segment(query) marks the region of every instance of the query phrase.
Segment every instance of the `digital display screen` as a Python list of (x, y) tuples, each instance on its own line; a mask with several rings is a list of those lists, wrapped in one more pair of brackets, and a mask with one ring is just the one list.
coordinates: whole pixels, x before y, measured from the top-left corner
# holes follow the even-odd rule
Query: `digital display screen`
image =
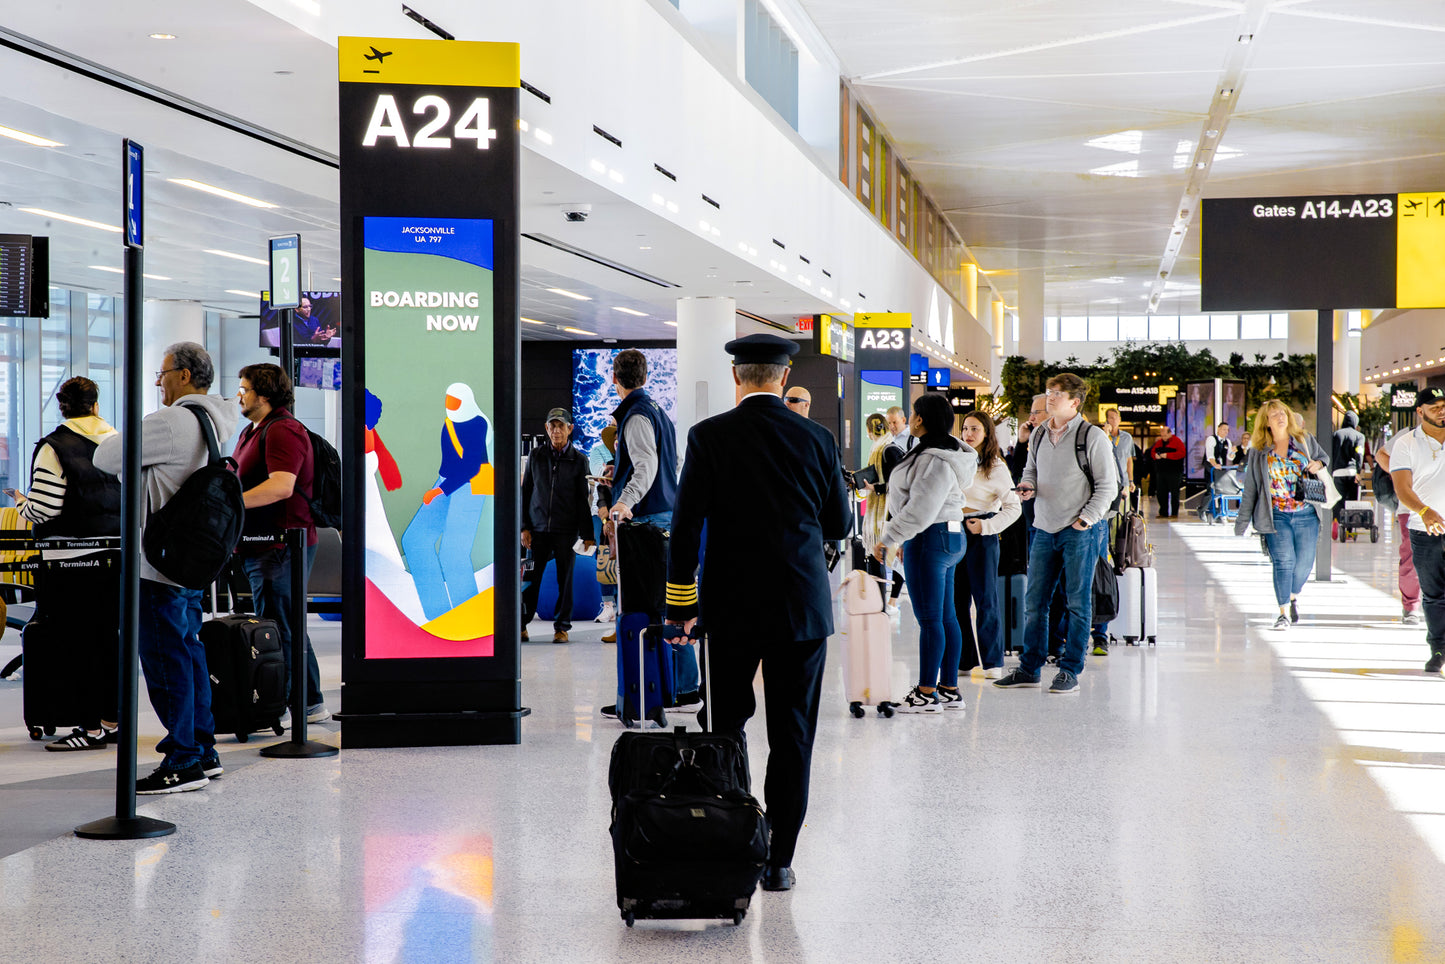
[(860, 408), (859, 424), (866, 424), (868, 416), (876, 413), (886, 415), (889, 408), (896, 406), (908, 410), (905, 406), (906, 392), (902, 370), (864, 370), (859, 372), (860, 382), (859, 400)]
[[(293, 343), (297, 355), (327, 355), (339, 357), (341, 344), (341, 297), (338, 291), (301, 291), (298, 306), (292, 312)], [(264, 292), (260, 308), (260, 347), (280, 348), (281, 309), (271, 305), (268, 292)]]
[(294, 383), (296, 387), (301, 387), (337, 391), (341, 389), (341, 358), (319, 357), (296, 358)]
[(26, 317), (31, 303), (31, 290), (33, 267), (32, 236), (0, 234), (0, 316)]
[(919, 353), (910, 353), (910, 372), (911, 376), (920, 378), (925, 377), (929, 369), (928, 359), (926, 355)]
[(854, 328), (839, 317), (827, 314), (816, 316), (814, 322), (814, 345), (818, 354), (834, 358), (846, 363), (851, 363), (855, 356)]
[(299, 303), (301, 270), (300, 257), (300, 239), (298, 234), (269, 239), (270, 301), (275, 308), (297, 308)]
[(495, 506), (493, 418), (496, 410), (494, 339), (494, 222), (480, 219), (368, 217), (363, 219), (363, 324), (366, 332), (364, 425), (360, 425), (365, 456), (365, 659), (404, 659), (493, 656), (495, 647)]
[(928, 368), (926, 371), (926, 382), (929, 387), (934, 388), (946, 388), (951, 386), (951, 380), (952, 370), (948, 368)]

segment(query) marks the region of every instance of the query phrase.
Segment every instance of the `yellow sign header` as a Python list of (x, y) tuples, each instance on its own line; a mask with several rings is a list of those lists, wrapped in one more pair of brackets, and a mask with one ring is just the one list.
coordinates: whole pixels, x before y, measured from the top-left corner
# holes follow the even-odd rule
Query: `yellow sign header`
[(340, 37), (338, 45), (339, 80), (343, 82), (445, 86), (495, 87), (520, 87), (520, 46), (513, 43), (384, 38)]
[(1397, 285), (1396, 308), (1431, 308), (1445, 306), (1445, 235), (1445, 192), (1399, 194), (1397, 198)]
[(911, 313), (894, 313), (855, 313), (853, 323), (855, 328), (882, 328), (886, 329), (911, 328)]

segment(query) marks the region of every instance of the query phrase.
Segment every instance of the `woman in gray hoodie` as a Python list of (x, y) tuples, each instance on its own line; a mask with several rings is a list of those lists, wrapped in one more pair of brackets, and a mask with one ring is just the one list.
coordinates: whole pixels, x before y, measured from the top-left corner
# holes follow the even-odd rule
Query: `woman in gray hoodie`
[(958, 669), (963, 642), (954, 602), (955, 570), (965, 554), (963, 527), (964, 490), (972, 484), (977, 468), (977, 452), (950, 435), (954, 417), (951, 405), (941, 393), (927, 393), (915, 400), (909, 430), (920, 442), (897, 464), (889, 480), (887, 507), (890, 517), (873, 552), (881, 561), (888, 546), (902, 544), (904, 575), (919, 628), (920, 664), (919, 682), (898, 706), (901, 712), (938, 712), (942, 707), (964, 708), (958, 688)]

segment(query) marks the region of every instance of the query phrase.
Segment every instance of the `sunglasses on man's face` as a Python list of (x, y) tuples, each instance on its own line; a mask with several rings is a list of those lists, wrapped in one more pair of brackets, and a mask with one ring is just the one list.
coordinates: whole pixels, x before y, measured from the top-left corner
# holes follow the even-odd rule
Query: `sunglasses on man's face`
[(788, 404), (804, 404), (807, 400), (800, 397), (787, 397), (783, 400)]

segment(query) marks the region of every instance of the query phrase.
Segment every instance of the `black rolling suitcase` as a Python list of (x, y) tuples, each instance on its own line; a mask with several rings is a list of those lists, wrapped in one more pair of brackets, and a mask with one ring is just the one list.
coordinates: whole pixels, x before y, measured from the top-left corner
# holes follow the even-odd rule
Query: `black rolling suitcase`
[(101, 719), (115, 719), (120, 651), (118, 610), (120, 593), (118, 537), (98, 537), (94, 539), (51, 539), (38, 541), (39, 558), (36, 564), (36, 610), (21, 632), (24, 673), (23, 691), (24, 717), (30, 739), (39, 740), (61, 729), (90, 724)]
[(278, 628), (274, 621), (249, 615), (227, 615), (202, 623), (199, 637), (205, 649), (212, 690), (212, 711), (215, 721), (215, 733), (234, 733), (239, 742), (246, 742), (251, 733), (270, 728), (277, 736), (282, 734), (281, 718), (286, 709), (286, 669)]
[[(638, 919), (679, 919), (722, 918), (741, 924), (765, 867), (769, 844), (768, 824), (759, 803), (751, 794), (745, 742), (739, 736), (692, 732), (678, 726), (670, 733), (626, 732), (614, 744), (608, 776), (613, 803), (610, 831), (614, 847), (618, 909), (629, 928)], [(706, 641), (702, 644), (708, 709), (711, 703)]]

